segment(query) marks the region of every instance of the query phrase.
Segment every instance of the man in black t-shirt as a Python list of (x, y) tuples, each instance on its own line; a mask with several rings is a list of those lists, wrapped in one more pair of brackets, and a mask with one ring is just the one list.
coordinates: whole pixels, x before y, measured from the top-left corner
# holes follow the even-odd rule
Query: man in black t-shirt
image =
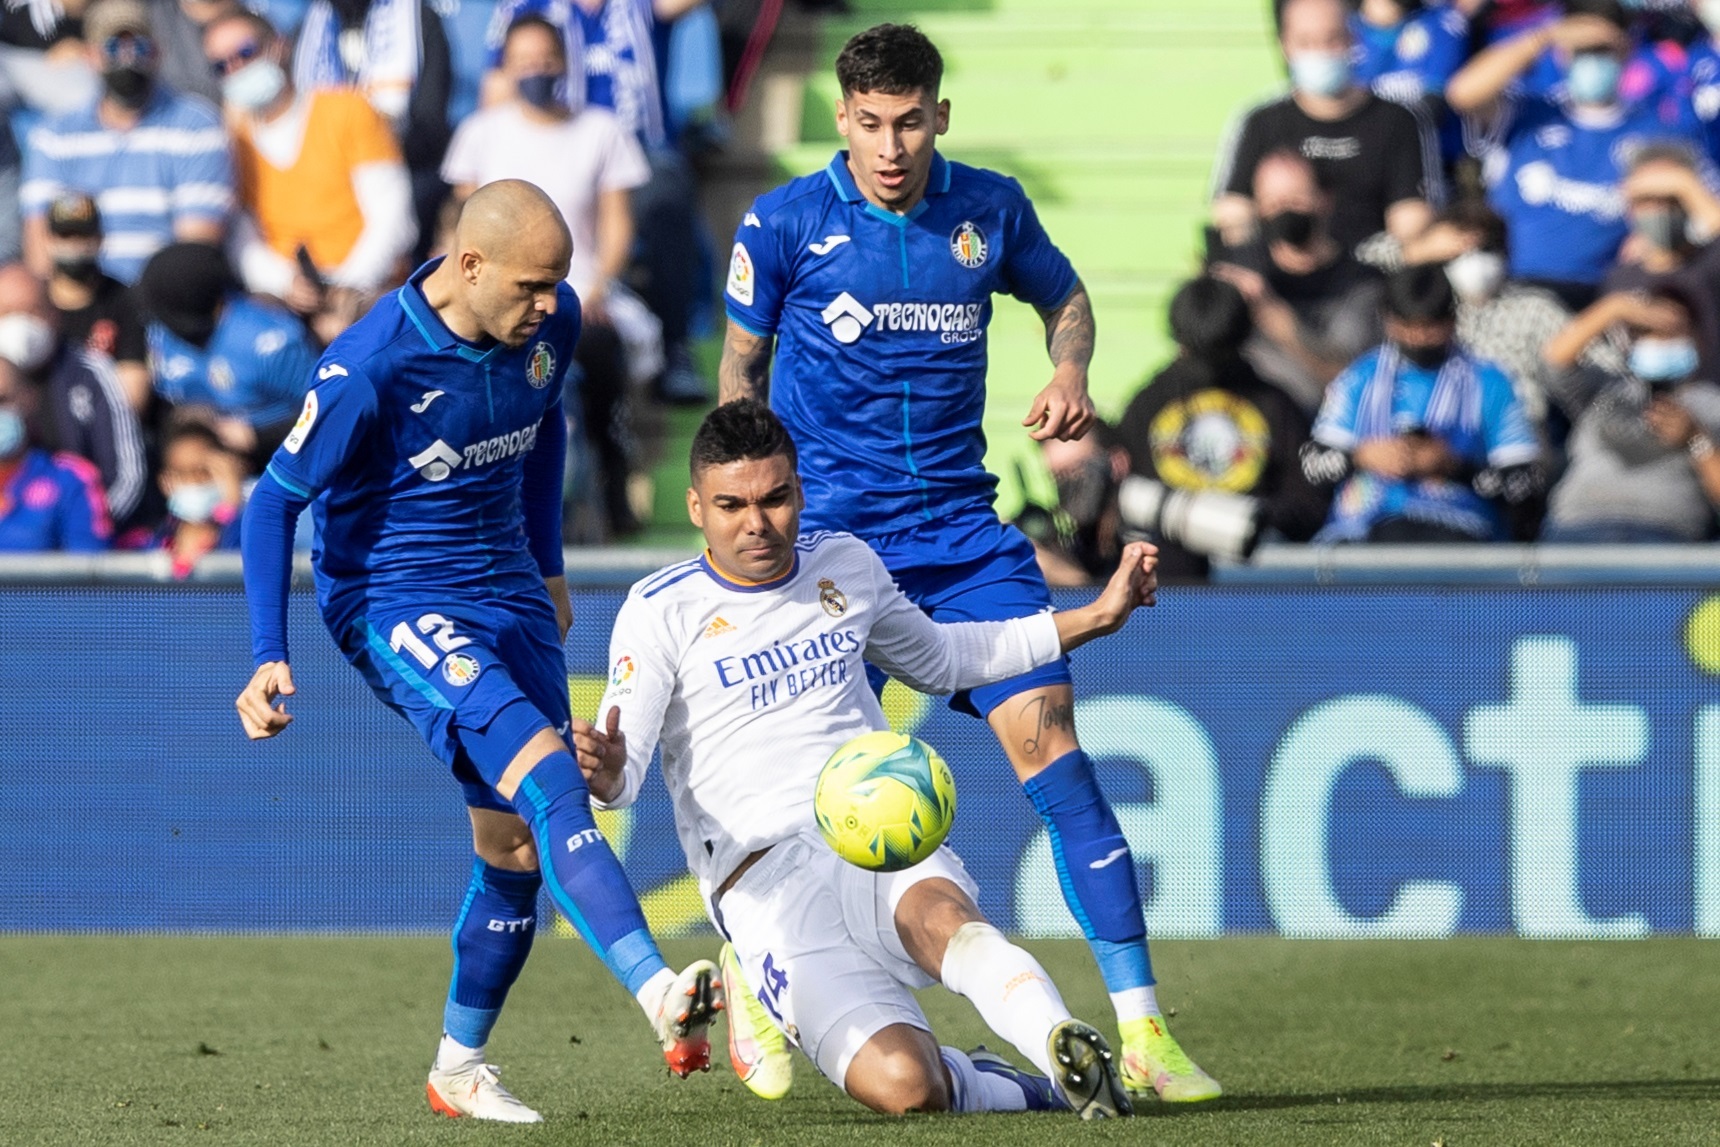
[(1260, 238), (1237, 250), (1225, 252), (1210, 272), (1238, 289), (1250, 307), (1253, 329), (1242, 352), (1263, 380), (1277, 385), (1310, 415), (1319, 407), (1329, 382), (1363, 351), (1380, 341), (1378, 311), (1383, 282), (1377, 271), (1360, 263), (1330, 235), (1331, 195), (1321, 192), (1308, 160), (1283, 150), (1266, 156), (1258, 166), (1253, 191), (1261, 215)]
[(147, 415), (154, 395), (148, 366), (147, 329), (127, 286), (101, 272), (97, 262), (102, 240), (100, 217), (94, 200), (86, 194), (70, 191), (55, 198), (48, 213), (48, 249), (53, 268), (47, 284), (48, 301), (58, 317), (59, 332), (67, 345), (98, 352), (111, 360), (129, 405), (141, 416)]
[(1287, 148), (1312, 162), (1322, 186), (1334, 199), (1331, 235), (1349, 251), (1383, 229), (1402, 241), (1424, 229), (1442, 195), (1437, 142), (1428, 125), (1403, 106), (1379, 99), (1353, 80), (1350, 61), (1352, 41), (1343, 0), (1285, 0), (1279, 15), (1280, 43), (1291, 78), (1291, 94), (1248, 111), (1220, 154), (1214, 176), (1213, 219), (1228, 245), (1240, 245), (1252, 235), (1260, 218), (1252, 194), (1256, 167), (1265, 156)]

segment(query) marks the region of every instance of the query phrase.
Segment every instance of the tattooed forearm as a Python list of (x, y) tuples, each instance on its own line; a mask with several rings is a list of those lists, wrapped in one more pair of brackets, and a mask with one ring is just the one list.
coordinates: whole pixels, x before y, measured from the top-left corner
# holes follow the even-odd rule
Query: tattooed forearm
[(1023, 752), (1030, 757), (1038, 754), (1041, 735), (1047, 730), (1053, 729), (1074, 730), (1073, 703), (1050, 701), (1042, 695), (1029, 700), (1020, 711), (1021, 716), (1032, 720), (1033, 732), (1022, 743)]
[(730, 322), (719, 369), (719, 404), (750, 397), (761, 402), (768, 398), (773, 339), (752, 334)]
[(1085, 369), (1093, 357), (1096, 330), (1090, 300), (1084, 286), (1078, 285), (1067, 301), (1056, 310), (1045, 314), (1049, 357), (1055, 366), (1072, 365)]

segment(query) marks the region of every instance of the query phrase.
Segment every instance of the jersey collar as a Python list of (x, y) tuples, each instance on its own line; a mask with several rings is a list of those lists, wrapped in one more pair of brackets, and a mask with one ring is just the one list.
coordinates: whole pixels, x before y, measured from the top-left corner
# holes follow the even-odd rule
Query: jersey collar
[(918, 216), (928, 208), (930, 196), (945, 194), (950, 189), (951, 177), (950, 165), (940, 153), (934, 153), (925, 194), (919, 203), (903, 216), (881, 208), (865, 199), (854, 180), (848, 165), (849, 152), (844, 149), (837, 152), (826, 169), (827, 174), (843, 202), (862, 204), (867, 212), (886, 221), (899, 225)]
[(730, 577), (719, 570), (711, 560), (710, 552), (708, 548), (700, 555), (699, 562), (706, 573), (721, 586), (738, 592), (747, 593), (763, 592), (777, 588), (792, 580), (798, 572), (799, 560), (799, 551), (797, 546), (788, 569), (776, 578), (761, 582), (752, 582)]
[(398, 289), (397, 296), (404, 312), (415, 328), (432, 348), (441, 351), (453, 351), (463, 358), (475, 362), (483, 362), (498, 352), (502, 344), (494, 341), (488, 348), (481, 348), (461, 338), (449, 329), (423, 294), (422, 282), (442, 261), (445, 255), (426, 262)]

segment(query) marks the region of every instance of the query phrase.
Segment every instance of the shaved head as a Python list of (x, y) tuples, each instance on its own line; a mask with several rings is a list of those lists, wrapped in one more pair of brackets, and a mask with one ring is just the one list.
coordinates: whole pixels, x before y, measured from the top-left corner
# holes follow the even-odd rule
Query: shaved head
[(503, 180), (481, 186), (463, 205), (446, 261), (431, 275), (439, 298), (431, 300), (441, 311), (443, 291), (457, 318), (471, 321), (451, 324), (461, 335), (472, 338), (472, 330), (511, 346), (521, 346), (534, 335), (544, 315), (555, 312), (557, 287), (568, 274), (572, 253), (572, 236), (557, 207), (541, 189), (522, 180)]

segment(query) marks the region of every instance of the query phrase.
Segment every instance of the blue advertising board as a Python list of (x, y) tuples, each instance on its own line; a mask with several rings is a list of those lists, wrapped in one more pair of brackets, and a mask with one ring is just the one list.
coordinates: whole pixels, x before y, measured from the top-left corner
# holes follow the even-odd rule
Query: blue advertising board
[[(1689, 588), (1387, 588), (1172, 588), (1121, 632), (1076, 654), (1077, 724), (1136, 853), (1152, 935), (1194, 937), (1261, 931), (1301, 937), (1440, 936), (1466, 932), (1625, 938), (1665, 932), (1720, 934), (1720, 596)], [(469, 835), (457, 788), (402, 721), (379, 705), (332, 647), (307, 594), (293, 602), (294, 724), (274, 742), (251, 744), (240, 733), (231, 700), (251, 671), (243, 598), (235, 587), (6, 589), (0, 609), (0, 930), (442, 930), (454, 916), (469, 864)], [(960, 805), (951, 841), (982, 885), (982, 907), (1005, 929), (1033, 935), (1074, 934), (1039, 825), (984, 724), (893, 685), (886, 706), (896, 724), (935, 744), (955, 769)], [(602, 820), (658, 928), (668, 934), (708, 927), (684, 871), (661, 782), (653, 779), (637, 806)], [(567, 660), (576, 710), (588, 715), (600, 696), (618, 591), (579, 592)]]

